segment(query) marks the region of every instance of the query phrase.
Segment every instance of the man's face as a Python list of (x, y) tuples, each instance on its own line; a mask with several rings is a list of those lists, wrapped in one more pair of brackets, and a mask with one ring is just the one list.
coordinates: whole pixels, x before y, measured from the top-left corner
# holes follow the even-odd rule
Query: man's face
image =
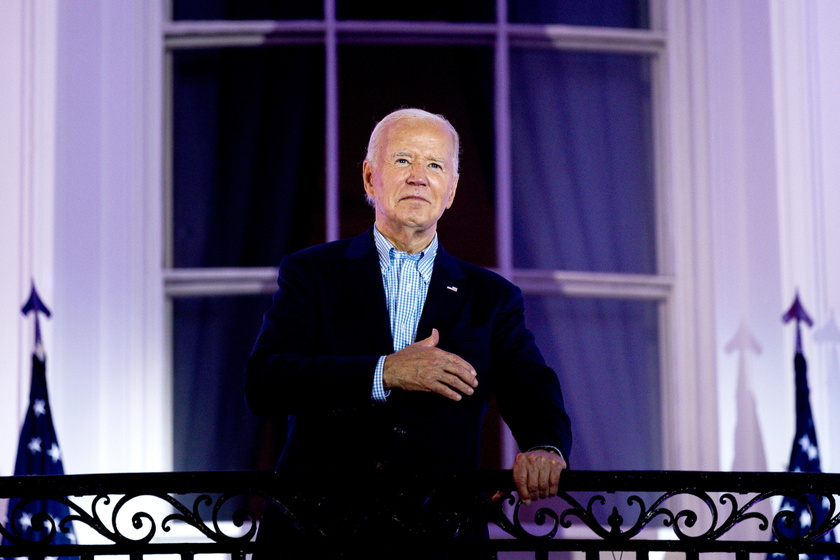
[(455, 146), (451, 135), (444, 125), (431, 121), (415, 119), (405, 119), (393, 122), (383, 131), (382, 140), (373, 162), (365, 161), (363, 172), (365, 191), (374, 199), (377, 224), (384, 234), (394, 234), (407, 228), (423, 231), (434, 229), (443, 212), (452, 205), (459, 176), (453, 167)]

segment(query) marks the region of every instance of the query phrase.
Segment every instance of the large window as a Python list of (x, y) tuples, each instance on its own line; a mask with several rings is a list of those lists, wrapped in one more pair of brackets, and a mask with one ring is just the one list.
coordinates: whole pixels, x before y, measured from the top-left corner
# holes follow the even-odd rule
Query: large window
[[(282, 426), (270, 426), (247, 413), (241, 393), (244, 365), (275, 284), (276, 266), (284, 254), (327, 240), (358, 234), (373, 223), (361, 187), (361, 163), (370, 131), (377, 120), (400, 106), (418, 106), (447, 116), (462, 134), (463, 150), (458, 198), (440, 225), (441, 242), (455, 255), (499, 271), (524, 289), (528, 322), (550, 364), (557, 370), (576, 429), (575, 469), (657, 469), (663, 467), (662, 308), (668, 304), (670, 281), (663, 268), (656, 151), (657, 87), (665, 47), (642, 0), (559, 1), (450, 0), (419, 8), (349, 0), (310, 3), (173, 0), (171, 23), (166, 27), (171, 163), (168, 172), (166, 287), (171, 313), (175, 470), (270, 468), (282, 439)], [(504, 433), (493, 416), (487, 424), (484, 462), (488, 467), (506, 466)]]

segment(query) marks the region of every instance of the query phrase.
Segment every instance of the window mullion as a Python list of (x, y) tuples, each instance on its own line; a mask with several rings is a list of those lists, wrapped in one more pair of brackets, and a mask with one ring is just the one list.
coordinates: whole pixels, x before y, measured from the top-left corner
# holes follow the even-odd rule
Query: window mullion
[(325, 195), (326, 239), (330, 241), (338, 239), (340, 234), (339, 203), (339, 142), (338, 119), (339, 115), (338, 82), (338, 53), (336, 21), (335, 12), (335, 0), (324, 0), (325, 30), (325, 80), (326, 88), (325, 97), (326, 103), (325, 136), (325, 165), (326, 191)]
[(512, 268), (512, 206), (511, 183), (510, 109), (509, 96), (509, 43), (507, 17), (507, 0), (497, 0), (497, 21), (495, 50), (494, 101), (495, 123), (496, 211), (497, 263), (500, 273), (509, 278)]

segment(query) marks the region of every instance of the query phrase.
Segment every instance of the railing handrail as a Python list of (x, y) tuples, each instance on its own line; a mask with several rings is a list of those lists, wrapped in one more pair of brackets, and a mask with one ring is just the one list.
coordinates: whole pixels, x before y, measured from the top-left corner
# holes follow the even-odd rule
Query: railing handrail
[[(324, 481), (324, 473), (331, 472), (328, 482), (365, 481), (428, 480), (488, 487), (496, 485), (503, 491), (514, 490), (511, 470), (488, 470), (449, 472), (378, 471), (362, 472), (311, 471), (233, 471), (105, 473), (50, 475), (0, 476), (0, 498), (22, 497), (47, 492), (55, 494), (81, 489), (86, 493), (105, 492), (118, 494), (149, 486), (166, 487), (172, 493), (206, 492), (210, 489), (234, 488), (243, 490), (280, 484), (285, 480), (304, 482), (311, 480)], [(665, 491), (680, 487), (691, 487), (706, 491), (731, 491), (762, 492), (770, 490), (785, 490), (808, 492), (820, 490), (840, 490), (840, 473), (756, 472), (678, 471), (583, 471), (568, 470), (561, 475), (561, 488), (567, 491)]]
[[(569, 471), (562, 474), (560, 497), (525, 506), (512, 498), (512, 472), (505, 470), (427, 473), (386, 471), (345, 473), (252, 471), (125, 473), (0, 477), (0, 499), (12, 498), (25, 505), (47, 497), (70, 507), (72, 521), (91, 527), (108, 542), (72, 545), (47, 543), (61, 529), (57, 519), (32, 542), (3, 528), (3, 535), (14, 543), (0, 549), (0, 558), (8, 553), (33, 557), (62, 555), (91, 557), (107, 554), (179, 554), (188, 556), (206, 552), (223, 552), (237, 558), (255, 550), (254, 535), (259, 511), (237, 508), (234, 517), (243, 527), (240, 534), (230, 536), (218, 525), (220, 513), (234, 496), (271, 500), (285, 507), (287, 497), (301, 489), (322, 488), (325, 496), (341, 491), (339, 502), (409, 491), (433, 497), (417, 503), (438, 505), (440, 496), (455, 495), (457, 500), (444, 499), (445, 508), (457, 503), (455, 512), (433, 510), (443, 531), (439, 535), (422, 528), (408, 534), (463, 547), (451, 539), (463, 519), (480, 517), (500, 527), (508, 538), (474, 545), (491, 550), (583, 550), (633, 550), (645, 556), (651, 550), (682, 551), (693, 554), (716, 551), (738, 553), (761, 552), (839, 554), (840, 546), (824, 539), (840, 522), (840, 474), (679, 471)], [(140, 537), (127, 536), (118, 525), (120, 509), (140, 496), (162, 501), (167, 511), (160, 520), (147, 511), (131, 518)], [(814, 522), (794, 536), (778, 533), (784, 524), (800, 521), (768, 507), (783, 497), (809, 504)], [(159, 537), (178, 521), (198, 531), (204, 542), (162, 543)], [(733, 536), (736, 528), (747, 525), (765, 531), (761, 540)], [(320, 529), (335, 521), (328, 510), (323, 519), (312, 521), (317, 529), (305, 538), (330, 533)], [(506, 496), (499, 502), (488, 498), (498, 490)], [(365, 504), (354, 509), (354, 514), (372, 506)], [(657, 531), (669, 531), (663, 538)]]

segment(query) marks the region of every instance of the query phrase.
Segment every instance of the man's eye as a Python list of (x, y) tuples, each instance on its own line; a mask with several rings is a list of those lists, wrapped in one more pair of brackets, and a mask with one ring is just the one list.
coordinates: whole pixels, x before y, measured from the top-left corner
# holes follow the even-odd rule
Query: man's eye
[(409, 161), (405, 158), (398, 158), (396, 161), (396, 163), (403, 164), (407, 164), (408, 162)]
[(430, 163), (430, 167), (437, 169), (442, 169), (442, 167), (440, 164), (436, 163)]

